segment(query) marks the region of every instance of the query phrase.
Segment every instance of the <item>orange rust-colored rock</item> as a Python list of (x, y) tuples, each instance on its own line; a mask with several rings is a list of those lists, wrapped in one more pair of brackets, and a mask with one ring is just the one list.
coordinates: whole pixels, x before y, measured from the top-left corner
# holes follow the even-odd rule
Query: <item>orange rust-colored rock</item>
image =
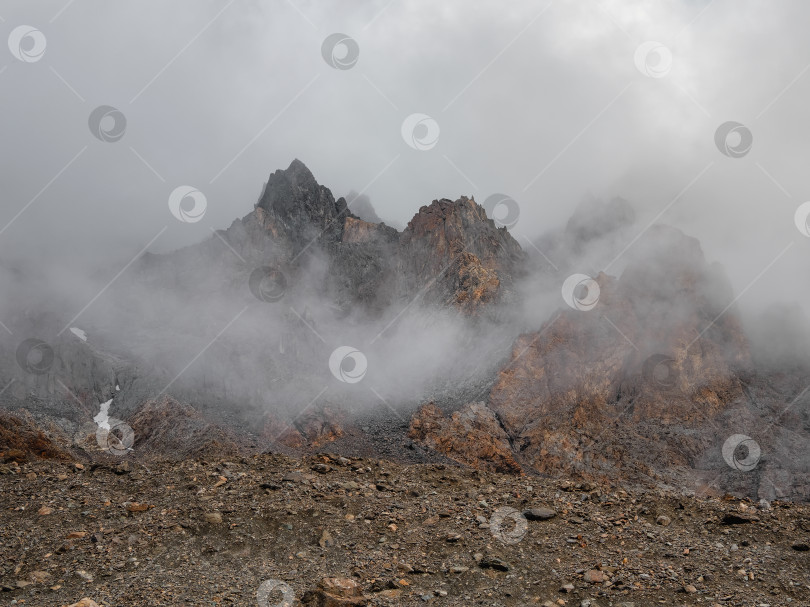
[(207, 453), (215, 453), (223, 455), (234, 455), (240, 452), (238, 440), (233, 431), (221, 427), (210, 422), (192, 406), (168, 396), (164, 396), (157, 400), (150, 400), (143, 404), (129, 422), (134, 434), (135, 448), (140, 452), (145, 452), (152, 456), (165, 457), (172, 459), (188, 457), (203, 456)]
[(302, 604), (308, 607), (360, 607), (368, 604), (368, 600), (363, 596), (362, 588), (357, 581), (347, 578), (326, 577), (322, 579), (317, 588), (306, 592), (301, 599)]
[(478, 312), (485, 304), (509, 299), (516, 275), (522, 273), (525, 255), (518, 244), (504, 228), (497, 228), (492, 219), (487, 218), (485, 210), (472, 199), (463, 197), (455, 201), (445, 199), (433, 201), (431, 205), (421, 207), (401, 235), (399, 243), (399, 269), (403, 278), (403, 287), (415, 293), (429, 285), (425, 299), (452, 306), (471, 314)]
[(435, 404), (429, 403), (422, 406), (412, 419), (408, 436), (413, 439), (455, 460), (476, 468), (515, 473), (521, 472), (521, 467), (516, 461), (511, 450), (507, 435), (500, 426), (494, 413), (482, 403), (472, 403), (446, 417)]
[(31, 457), (49, 459), (68, 460), (72, 458), (52, 437), (47, 435), (27, 411), (23, 410), (16, 413), (5, 411), (0, 411), (0, 458), (21, 463)]
[[(655, 227), (640, 240), (621, 279), (598, 273), (599, 300), (593, 310), (562, 308), (536, 332), (520, 335), (513, 344), (511, 357), (498, 374), (487, 402), (447, 420), (434, 408), (424, 408), (413, 418), (412, 437), (451, 457), (472, 465), (490, 466), (493, 457), (542, 473), (594, 479), (626, 478), (631, 480), (655, 478), (679, 468), (689, 469), (715, 438), (718, 417), (745, 398), (740, 377), (750, 365), (747, 343), (731, 301), (733, 297), (728, 281), (717, 268), (706, 263), (698, 242), (671, 228)], [(472, 420), (497, 420), (483, 425)]]
[[(546, 472), (564, 469), (574, 471), (586, 463), (592, 468), (603, 468), (606, 474), (619, 467), (643, 466), (656, 458), (667, 458), (672, 466), (689, 465), (691, 450), (697, 450), (697, 443), (680, 445), (643, 433), (644, 422), (654, 419), (659, 430), (673, 423), (683, 428), (706, 429), (709, 421), (743, 394), (737, 373), (750, 363), (746, 342), (734, 310), (722, 310), (733, 297), (723, 276), (704, 261), (698, 242), (668, 228), (654, 228), (645, 240), (639, 243), (638, 261), (630, 264), (619, 280), (600, 273), (596, 278), (600, 288), (599, 303), (589, 312), (565, 308), (536, 333), (523, 335), (515, 342), (510, 362), (504, 367), (490, 393), (489, 405), (502, 421), (507, 432), (536, 471)], [(631, 451), (638, 463), (625, 459)], [(600, 448), (590, 447), (599, 438)]]
[(347, 243), (361, 243), (368, 242), (374, 239), (378, 236), (378, 224), (370, 223), (354, 217), (349, 216), (345, 218), (342, 242)]
[(319, 409), (307, 411), (294, 420), (294, 422), (288, 423), (276, 415), (270, 414), (266, 417), (260, 435), (262, 439), (282, 444), (295, 449), (305, 449), (311, 447), (318, 447), (333, 441), (344, 435), (343, 420), (345, 415), (327, 406)]

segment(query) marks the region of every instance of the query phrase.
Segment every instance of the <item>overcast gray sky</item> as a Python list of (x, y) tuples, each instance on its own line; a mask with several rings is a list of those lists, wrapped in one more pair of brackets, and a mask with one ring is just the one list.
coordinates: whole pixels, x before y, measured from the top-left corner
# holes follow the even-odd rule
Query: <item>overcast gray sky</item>
[[(674, 224), (700, 239), (709, 258), (725, 264), (743, 304), (779, 300), (810, 301), (810, 240), (794, 224), (795, 209), (809, 198), (810, 80), (810, 4), (802, 0), (748, 1), (737, 0), (648, 2), (627, 0), (482, 2), (401, 0), (341, 2), (221, 0), (5, 1), (0, 5), (0, 31), (10, 44), (0, 53), (2, 202), (0, 206), (0, 255), (80, 267), (91, 259), (121, 264), (150, 241), (150, 250), (168, 250), (203, 239), (250, 211), (268, 174), (299, 157), (337, 197), (353, 189), (367, 192), (381, 217), (401, 225), (432, 199), (472, 194), (479, 202), (497, 191), (517, 200), (521, 216), (511, 231), (521, 242), (562, 224), (583, 196), (624, 196), (641, 208), (640, 228), (655, 220)], [(167, 200), (176, 187), (189, 185), (205, 194), (206, 214), (193, 224), (172, 217)], [(127, 121), (122, 138), (107, 143), (93, 136), (88, 121), (95, 107), (115, 107)], [(335, 69), (322, 57), (324, 39), (341, 32), (355, 41), (360, 54), (350, 69)], [(715, 143), (715, 131), (729, 120), (750, 131), (754, 144), (736, 158), (722, 154)], [(422, 150), (409, 146), (401, 130), (409, 115), (428, 115), (438, 128), (412, 130)], [(338, 46), (334, 58), (352, 63), (351, 47)], [(739, 129), (723, 140), (736, 147)], [(115, 119), (107, 116), (101, 130), (109, 130)]]

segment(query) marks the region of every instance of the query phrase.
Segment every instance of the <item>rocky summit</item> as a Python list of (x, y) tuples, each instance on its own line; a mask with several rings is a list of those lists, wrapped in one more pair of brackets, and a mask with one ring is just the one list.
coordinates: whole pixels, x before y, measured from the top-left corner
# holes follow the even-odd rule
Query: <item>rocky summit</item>
[(631, 204), (620, 199), (584, 203), (561, 230), (552, 231), (525, 248), (473, 198), (439, 199), (420, 207), (402, 231), (385, 224), (363, 192), (335, 199), (300, 160), (270, 175), (251, 211), (198, 244), (164, 254), (146, 253), (77, 320), (74, 309), (14, 268), (4, 268), (19, 284), (4, 320), (13, 339), (0, 340), (0, 538), (0, 597), (15, 605), (478, 605), (810, 605), (810, 396), (807, 391), (810, 363), (799, 356), (777, 366), (756, 344), (734, 305), (737, 297), (722, 267), (707, 261), (699, 241), (668, 225), (637, 226)]

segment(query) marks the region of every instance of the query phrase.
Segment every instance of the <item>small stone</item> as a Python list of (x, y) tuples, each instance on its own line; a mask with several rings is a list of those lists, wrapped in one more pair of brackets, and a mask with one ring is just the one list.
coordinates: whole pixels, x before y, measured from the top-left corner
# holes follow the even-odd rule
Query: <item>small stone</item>
[(322, 548), (328, 548), (334, 546), (335, 542), (334, 538), (329, 531), (325, 529), (322, 533), (318, 541), (319, 546)]
[(665, 526), (665, 527), (670, 525), (671, 523), (671, 518), (665, 515), (661, 515), (656, 518), (656, 522), (658, 525)]
[(87, 582), (92, 582), (94, 578), (93, 577), (92, 575), (87, 572), (83, 570), (77, 570), (76, 573), (77, 575)]
[(217, 512), (211, 512), (207, 513), (204, 513), (203, 517), (205, 521), (211, 524), (217, 524), (222, 523), (222, 517), (221, 513)]
[(319, 463), (312, 466), (311, 469), (316, 472), (320, 474), (324, 474), (328, 473), (331, 469), (331, 467), (326, 464), (320, 463)]
[(481, 568), (488, 569), (492, 569), (500, 571), (510, 571), (510, 565), (501, 559), (496, 557), (485, 557), (480, 560), (479, 565)]
[(687, 594), (688, 593), (692, 594), (697, 592), (697, 590), (695, 586), (690, 584), (691, 585), (688, 585), (684, 586), (684, 590)]
[(359, 606), (368, 604), (362, 593), (362, 588), (359, 583), (351, 579), (345, 578), (323, 578), (319, 584), (316, 590), (307, 591), (303, 596), (301, 600), (303, 605), (312, 606)]
[(727, 513), (721, 518), (720, 523), (724, 525), (728, 525), (745, 524), (753, 522), (753, 519), (732, 513)]
[(526, 509), (522, 514), (530, 521), (549, 520), (557, 515), (556, 511), (550, 508), (544, 507)]
[(36, 480), (37, 476), (35, 472), (28, 472), (30, 473), (26, 474), (26, 479), (30, 481)]
[(52, 513), (53, 513), (53, 508), (51, 508), (47, 506), (43, 506), (38, 510), (38, 514), (42, 516), (48, 515)]
[(573, 584), (569, 583), (564, 585), (560, 588), (560, 592), (568, 593), (572, 593), (575, 589)]
[(586, 582), (597, 584), (595, 583), (602, 583), (606, 581), (607, 577), (603, 571), (593, 569), (585, 572), (583, 577)]
[(83, 598), (78, 602), (70, 605), (69, 607), (99, 607), (99, 605), (93, 600), (89, 598)]
[(128, 461), (121, 461), (112, 471), (117, 475), (124, 475), (132, 472), (132, 464)]
[(41, 583), (45, 582), (52, 577), (50, 573), (43, 571), (37, 571), (31, 572), (30, 577), (36, 582)]
[(67, 535), (67, 539), (79, 539), (84, 538), (87, 534), (87, 532), (83, 531), (77, 531), (75, 532), (71, 532)]

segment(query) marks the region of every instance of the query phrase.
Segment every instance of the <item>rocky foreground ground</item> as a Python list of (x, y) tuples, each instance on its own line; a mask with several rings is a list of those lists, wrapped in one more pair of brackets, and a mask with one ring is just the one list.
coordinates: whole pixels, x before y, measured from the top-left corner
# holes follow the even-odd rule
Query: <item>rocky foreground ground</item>
[(46, 460), (3, 463), (0, 468), (0, 603), (9, 605), (102, 607), (190, 605), (198, 606), (365, 605), (609, 606), (684, 605), (763, 606), (810, 605), (810, 505), (773, 502), (754, 503), (728, 497), (699, 498), (659, 492), (633, 492), (535, 477), (487, 473), (441, 464), (404, 465), (380, 460), (321, 455), (297, 459), (275, 454), (225, 460), (190, 460), (174, 464), (118, 459), (103, 463)]

